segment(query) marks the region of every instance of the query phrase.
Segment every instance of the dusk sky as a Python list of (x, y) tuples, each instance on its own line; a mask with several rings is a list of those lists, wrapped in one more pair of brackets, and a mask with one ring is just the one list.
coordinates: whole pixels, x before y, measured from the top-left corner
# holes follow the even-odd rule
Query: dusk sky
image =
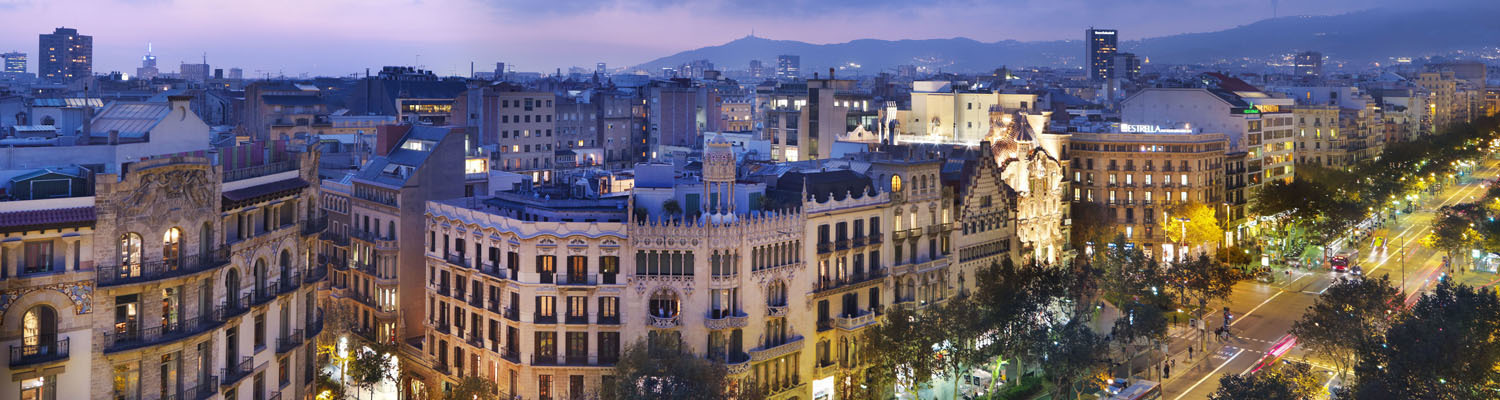
[[(754, 31), (760, 37), (831, 44), (860, 38), (903, 39), (967, 37), (983, 41), (1080, 39), (1086, 26), (1120, 29), (1125, 40), (1181, 33), (1220, 30), (1270, 17), (1272, 0), (1246, 1), (1204, 0), (757, 0), (572, 0), (550, 1), (469, 0), (0, 0), (2, 50), (19, 50), (30, 54), (34, 71), (38, 35), (64, 25), (94, 37), (95, 73), (122, 71), (132, 73), (151, 41), (163, 72), (175, 72), (182, 61), (197, 62), (205, 54), (214, 68), (243, 67), (246, 77), (284, 74), (344, 75), (384, 65), (420, 65), (444, 75), (467, 74), (471, 60), (478, 70), (491, 70), (497, 60), (513, 64), (517, 71), (541, 71), (606, 62), (612, 68), (638, 64), (683, 50), (724, 43)], [(1329, 15), (1376, 7), (1401, 7), (1414, 2), (1402, 0), (1281, 0), (1279, 15)], [(1485, 0), (1443, 0), (1447, 3)]]

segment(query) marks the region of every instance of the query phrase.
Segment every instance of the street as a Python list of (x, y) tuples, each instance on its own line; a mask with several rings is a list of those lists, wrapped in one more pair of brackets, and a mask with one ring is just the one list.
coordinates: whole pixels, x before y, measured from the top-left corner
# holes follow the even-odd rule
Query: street
[[(1207, 330), (1207, 357), (1202, 350), (1205, 339), (1184, 324), (1174, 325), (1170, 331), (1169, 360), (1176, 360), (1170, 376), (1160, 380), (1160, 368), (1149, 374), (1137, 373), (1144, 378), (1163, 381), (1163, 399), (1206, 399), (1218, 388), (1219, 379), (1227, 374), (1245, 374), (1255, 368), (1277, 340), (1286, 336), (1292, 325), (1336, 279), (1350, 274), (1332, 272), (1322, 268), (1278, 273), (1278, 280), (1270, 283), (1247, 281), (1237, 284), (1232, 295), (1225, 301), (1210, 303)], [(1391, 275), (1393, 285), (1405, 285), (1408, 305), (1414, 302), (1422, 291), (1431, 287), (1447, 271), (1442, 268), (1442, 252), (1422, 247), (1419, 240), (1425, 236), (1438, 208), (1468, 201), (1484, 193), (1483, 181), (1496, 177), (1496, 164), (1490, 160), (1484, 160), (1480, 169), (1459, 185), (1449, 185), (1442, 191), (1420, 202), (1420, 208), (1409, 215), (1402, 214), (1374, 231), (1368, 238), (1385, 237), (1389, 243), (1384, 249), (1373, 248), (1372, 239), (1357, 243), (1358, 263), (1368, 276)], [(1326, 385), (1337, 385), (1332, 369), (1326, 361), (1308, 357), (1301, 348), (1293, 348), (1283, 359), (1308, 362), (1327, 379)], [(1492, 285), (1497, 275), (1484, 272), (1460, 272), (1456, 278), (1461, 282), (1476, 286)], [(1231, 337), (1223, 342), (1213, 337), (1213, 330), (1224, 324), (1221, 311), (1227, 305), (1232, 313)], [(1190, 360), (1188, 352), (1189, 346), (1196, 346)]]

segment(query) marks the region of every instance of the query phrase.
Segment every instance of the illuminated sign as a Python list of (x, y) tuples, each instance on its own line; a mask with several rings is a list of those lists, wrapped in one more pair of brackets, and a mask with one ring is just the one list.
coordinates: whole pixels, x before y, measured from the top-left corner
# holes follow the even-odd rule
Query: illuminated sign
[(1182, 128), (1164, 128), (1154, 125), (1132, 124), (1120, 124), (1120, 131), (1123, 133), (1192, 133), (1192, 129)]
[(1259, 114), (1260, 110), (1252, 108), (1249, 108), (1244, 110), (1243, 109), (1242, 113), (1247, 114)]

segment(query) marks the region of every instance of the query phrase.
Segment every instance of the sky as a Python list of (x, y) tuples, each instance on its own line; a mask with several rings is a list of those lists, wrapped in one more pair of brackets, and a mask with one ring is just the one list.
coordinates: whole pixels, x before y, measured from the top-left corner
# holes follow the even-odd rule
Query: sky
[[(151, 42), (161, 70), (175, 73), (180, 63), (206, 60), (215, 68), (242, 67), (246, 76), (347, 75), (386, 65), (416, 65), (444, 75), (468, 75), (471, 61), (477, 71), (492, 71), (496, 62), (506, 62), (519, 71), (543, 71), (606, 62), (611, 68), (635, 65), (684, 50), (720, 44), (751, 34), (772, 39), (834, 44), (857, 39), (915, 39), (965, 37), (983, 41), (1079, 40), (1088, 26), (1119, 29), (1124, 40), (1225, 29), (1272, 17), (1272, 0), (609, 0), (0, 0), (0, 51), (20, 50), (31, 55), (31, 71), (36, 69), (37, 35), (64, 26), (93, 37), (96, 73), (118, 71), (133, 73)], [(1278, 15), (1333, 15), (1377, 7), (1408, 7), (1417, 4), (1480, 2), (1484, 0), (1286, 0), (1277, 5)]]

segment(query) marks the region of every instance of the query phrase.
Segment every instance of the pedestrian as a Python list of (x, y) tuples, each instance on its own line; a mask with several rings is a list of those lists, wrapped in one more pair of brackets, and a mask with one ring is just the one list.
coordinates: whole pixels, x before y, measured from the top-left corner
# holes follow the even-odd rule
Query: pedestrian
[(1163, 368), (1163, 375), (1164, 379), (1170, 377), (1170, 366), (1168, 365), (1164, 365)]
[(1193, 359), (1194, 348), (1191, 344), (1188, 349), (1188, 359), (1191, 360)]

